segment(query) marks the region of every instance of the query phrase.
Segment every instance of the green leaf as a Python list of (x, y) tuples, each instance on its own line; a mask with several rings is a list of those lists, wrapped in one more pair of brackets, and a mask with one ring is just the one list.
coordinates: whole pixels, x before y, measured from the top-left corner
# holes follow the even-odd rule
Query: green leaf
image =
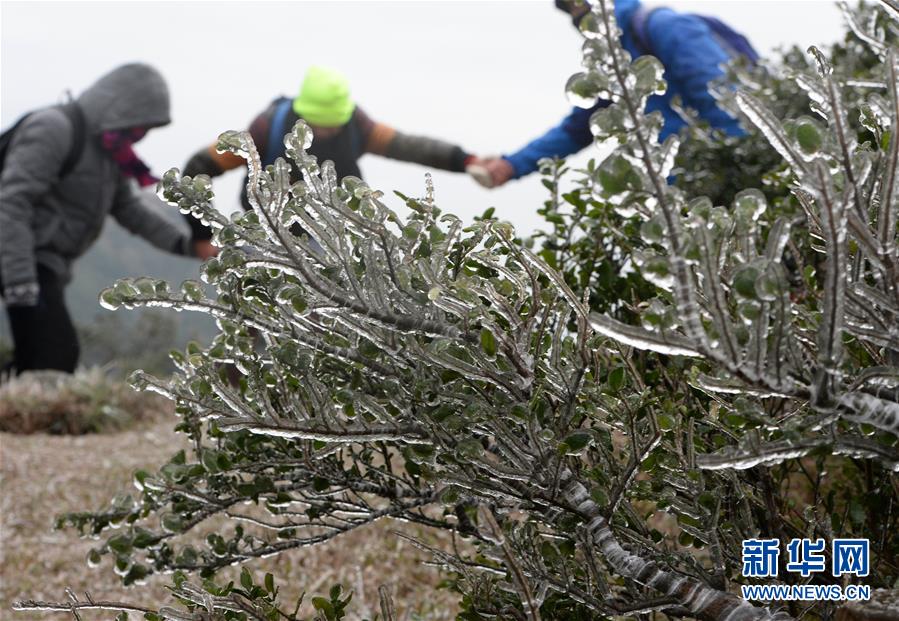
[(123, 584), (127, 586), (143, 581), (150, 573), (149, 569), (145, 566), (140, 564), (134, 564), (123, 579)]
[(598, 180), (600, 185), (605, 192), (610, 195), (620, 194), (628, 190), (638, 190), (642, 188), (642, 183), (639, 175), (636, 171), (631, 163), (622, 156), (613, 156), (605, 160), (598, 170)]
[(565, 455), (579, 455), (593, 442), (593, 436), (589, 431), (579, 430), (571, 433), (563, 440), (561, 449)]
[(491, 358), (496, 355), (497, 347), (495, 338), (491, 330), (485, 327), (480, 330), (480, 341), (483, 351)]
[(483, 446), (480, 440), (474, 439), (467, 439), (458, 443), (456, 447), (456, 451), (459, 456), (465, 459), (477, 459), (483, 454), (484, 450)]
[(805, 117), (798, 120), (795, 127), (795, 133), (798, 144), (803, 151), (809, 154), (815, 153), (819, 151), (823, 143), (823, 137), (822, 132), (817, 123), (808, 117)]
[(329, 621), (336, 618), (334, 608), (332, 604), (328, 599), (321, 597), (312, 597), (312, 603), (315, 609), (321, 611)]
[(733, 287), (741, 296), (751, 299), (757, 299), (758, 295), (756, 289), (756, 283), (760, 273), (757, 267), (745, 265), (736, 271), (733, 278)]
[(626, 375), (626, 371), (624, 367), (618, 366), (609, 373), (607, 381), (611, 391), (617, 393), (625, 386), (627, 378)]
[(242, 586), (245, 590), (250, 591), (253, 586), (253, 582), (252, 577), (250, 573), (247, 568), (242, 568), (240, 576), (240, 582)]
[(590, 495), (593, 500), (602, 508), (604, 508), (608, 505), (609, 501), (608, 497), (606, 493), (602, 488), (594, 487), (591, 491)]
[(130, 552), (132, 548), (132, 540), (127, 534), (120, 534), (109, 538), (107, 544), (110, 549), (115, 552), (125, 554)]

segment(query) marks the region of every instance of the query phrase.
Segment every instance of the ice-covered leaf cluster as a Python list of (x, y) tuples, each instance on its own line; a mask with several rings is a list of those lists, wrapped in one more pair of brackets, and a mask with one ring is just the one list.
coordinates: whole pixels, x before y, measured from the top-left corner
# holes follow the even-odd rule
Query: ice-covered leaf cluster
[(649, 56), (633, 61), (615, 43), (620, 36), (606, 7), (600, 2), (583, 27), (586, 72), (568, 84), (581, 97), (610, 97), (612, 105), (595, 113), (590, 123), (597, 142), (613, 146), (610, 155), (596, 167), (593, 192), (625, 215), (640, 214), (642, 242), (631, 255), (642, 276), (658, 287), (657, 298), (645, 302), (639, 325), (629, 325), (602, 313), (591, 316), (591, 324), (598, 332), (629, 346), (662, 354), (697, 357), (707, 363), (693, 383), (733, 410), (772, 399), (785, 400), (786, 412), (717, 455), (699, 456), (699, 466), (744, 468), (795, 458), (823, 445), (848, 456), (876, 458), (893, 470), (899, 469), (896, 435), (899, 431), (899, 261), (895, 183), (897, 168), (896, 60), (892, 48), (882, 41), (883, 28), (864, 35), (879, 57), (864, 83), (835, 76), (822, 51), (812, 48), (817, 71), (797, 72), (794, 79), (810, 98), (810, 114), (781, 122), (758, 99), (745, 91), (735, 93), (738, 107), (788, 163), (793, 197), (803, 210), (798, 218), (782, 212), (769, 215), (768, 201), (759, 189), (738, 192), (731, 205), (714, 205), (709, 199), (688, 197), (666, 182), (680, 142), (676, 135), (659, 144), (660, 116), (642, 114), (647, 97), (659, 91), (663, 67)]

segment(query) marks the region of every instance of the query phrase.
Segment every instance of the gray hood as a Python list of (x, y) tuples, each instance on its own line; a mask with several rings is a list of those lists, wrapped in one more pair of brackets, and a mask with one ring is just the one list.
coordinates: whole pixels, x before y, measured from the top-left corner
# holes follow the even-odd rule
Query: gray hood
[(84, 113), (91, 132), (114, 130), (138, 127), (151, 128), (170, 124), (170, 104), (168, 87), (162, 75), (151, 66), (140, 63), (133, 63), (118, 67), (102, 77), (84, 92), (77, 100)]

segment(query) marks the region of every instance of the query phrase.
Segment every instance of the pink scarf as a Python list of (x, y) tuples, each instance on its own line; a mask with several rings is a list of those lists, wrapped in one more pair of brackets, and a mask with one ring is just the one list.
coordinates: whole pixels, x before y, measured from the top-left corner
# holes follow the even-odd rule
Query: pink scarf
[(124, 130), (106, 131), (102, 133), (101, 142), (104, 149), (109, 152), (123, 174), (137, 180), (141, 187), (145, 187), (156, 184), (160, 179), (151, 174), (149, 167), (137, 156), (132, 147), (139, 140), (148, 132), (143, 128), (135, 128), (130, 130)]

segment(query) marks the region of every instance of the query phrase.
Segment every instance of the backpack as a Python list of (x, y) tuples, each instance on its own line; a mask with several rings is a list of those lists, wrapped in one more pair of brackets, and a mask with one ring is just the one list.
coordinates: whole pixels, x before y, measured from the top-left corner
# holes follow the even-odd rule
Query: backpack
[[(86, 140), (86, 126), (83, 112), (76, 102), (72, 101), (57, 107), (66, 115), (73, 127), (73, 137), (72, 144), (59, 172), (60, 179), (68, 175), (80, 159)], [(20, 118), (14, 125), (0, 135), (0, 172), (2, 172), (15, 132), (32, 113), (28, 113)]]
[[(732, 58), (743, 56), (754, 66), (758, 63), (760, 56), (745, 36), (736, 31), (718, 18), (703, 15), (691, 14), (706, 24), (723, 50)], [(640, 6), (635, 12), (631, 20), (631, 24), (635, 42), (641, 53), (652, 54), (653, 49), (646, 32), (648, 21), (653, 11), (662, 7), (648, 8)]]
[[(283, 154), (284, 137), (291, 129), (298, 117), (293, 111), (293, 100), (288, 97), (279, 97), (272, 102), (274, 110), (271, 118), (269, 132), (262, 152), (261, 161), (264, 167), (274, 163), (278, 156)], [(363, 153), (362, 137), (358, 131), (353, 131), (350, 138), (353, 151), (358, 154)], [(347, 173), (356, 176), (362, 176), (355, 166)], [(325, 158), (332, 159), (336, 162), (337, 158)]]

